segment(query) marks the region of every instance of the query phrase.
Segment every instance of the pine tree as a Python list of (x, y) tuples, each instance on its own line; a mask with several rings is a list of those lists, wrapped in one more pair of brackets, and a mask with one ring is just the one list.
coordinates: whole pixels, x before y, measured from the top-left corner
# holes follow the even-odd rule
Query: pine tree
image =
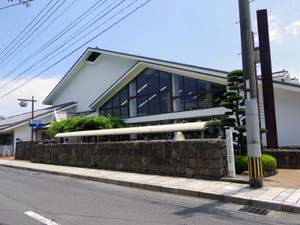
[(226, 112), (226, 118), (221, 121), (225, 129), (230, 127), (237, 131), (239, 135), (234, 135), (234, 140), (232, 140), (236, 143), (234, 146), (237, 154), (242, 155), (246, 154), (246, 141), (244, 135), (246, 131), (245, 108), (244, 106), (245, 104), (243, 74), (243, 70), (235, 70), (227, 74), (227, 91), (224, 95), (224, 99), (221, 103), (220, 106), (224, 107), (230, 110), (229, 112)]

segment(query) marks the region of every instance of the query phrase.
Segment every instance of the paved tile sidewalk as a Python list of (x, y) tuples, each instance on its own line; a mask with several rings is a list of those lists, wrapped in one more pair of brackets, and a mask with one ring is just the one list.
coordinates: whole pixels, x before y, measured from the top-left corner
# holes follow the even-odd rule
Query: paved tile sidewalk
[(260, 189), (251, 189), (247, 184), (242, 184), (219, 181), (210, 181), (197, 179), (181, 178), (162, 176), (113, 171), (72, 167), (64, 166), (59, 166), (43, 164), (37, 164), (26, 161), (6, 160), (0, 160), (0, 166), (5, 166), (42, 172), (73, 177), (126, 186), (164, 192), (213, 199), (226, 202), (230, 202), (283, 211), (300, 213), (300, 189), (295, 189), (275, 187), (264, 187)]

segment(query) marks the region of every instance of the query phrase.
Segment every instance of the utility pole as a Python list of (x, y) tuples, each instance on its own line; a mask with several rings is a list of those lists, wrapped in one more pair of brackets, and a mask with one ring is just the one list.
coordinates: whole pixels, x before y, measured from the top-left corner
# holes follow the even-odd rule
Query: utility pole
[[(32, 99), (19, 99), (17, 100), (21, 102), (18, 104), (22, 107), (27, 107), (27, 102), (31, 102), (32, 106), (31, 115), (31, 122), (33, 122), (34, 118), (34, 103), (38, 101), (34, 99), (34, 96), (32, 96)], [(33, 149), (34, 139), (34, 128), (35, 127), (31, 126), (31, 150)], [(30, 120), (29, 123), (30, 125)], [(26, 157), (27, 159), (27, 156)]]
[(249, 185), (254, 188), (258, 188), (263, 186), (263, 179), (262, 160), (261, 156), (260, 133), (258, 112), (257, 99), (257, 90), (255, 73), (254, 64), (254, 52), (251, 25), (250, 8), (248, 0), (239, 0), (239, 6), (240, 24), (241, 36), (242, 58), (243, 69), (244, 77), (244, 81), (246, 93), (245, 107), (246, 113), (246, 122), (247, 144), (248, 161), (249, 181)]

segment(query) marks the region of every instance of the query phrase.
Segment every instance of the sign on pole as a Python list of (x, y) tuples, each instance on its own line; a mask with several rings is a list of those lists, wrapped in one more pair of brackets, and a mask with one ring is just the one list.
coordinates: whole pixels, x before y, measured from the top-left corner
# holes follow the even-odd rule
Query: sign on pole
[(29, 122), (29, 126), (33, 128), (41, 128), (47, 125), (46, 124), (43, 120), (30, 120)]

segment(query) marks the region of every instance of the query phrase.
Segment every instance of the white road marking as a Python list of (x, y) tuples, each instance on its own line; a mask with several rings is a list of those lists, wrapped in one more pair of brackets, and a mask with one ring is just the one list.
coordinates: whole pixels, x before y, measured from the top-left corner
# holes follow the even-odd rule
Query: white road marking
[(30, 211), (26, 211), (25, 213), (24, 211), (24, 214), (34, 219), (39, 221), (40, 222), (41, 222), (46, 225), (61, 225), (56, 223), (55, 222), (40, 215), (34, 212)]

